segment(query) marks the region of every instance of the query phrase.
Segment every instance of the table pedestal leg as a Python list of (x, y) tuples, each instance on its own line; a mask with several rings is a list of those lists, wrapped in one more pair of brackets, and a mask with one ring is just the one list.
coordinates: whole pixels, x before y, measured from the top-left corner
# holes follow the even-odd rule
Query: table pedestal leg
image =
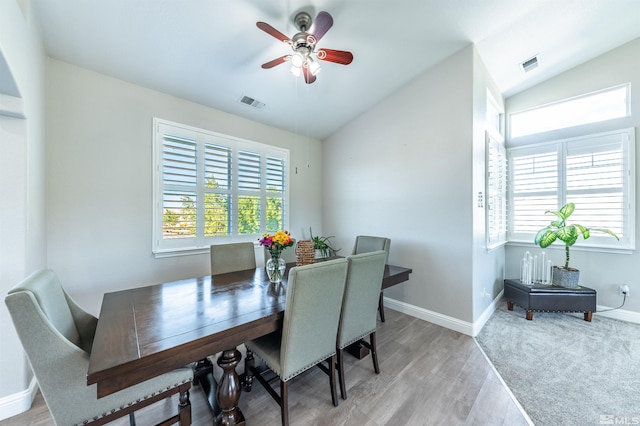
[(237, 349), (232, 349), (224, 350), (216, 361), (223, 371), (222, 377), (217, 389), (216, 396), (218, 406), (221, 410), (215, 420), (215, 425), (244, 425), (245, 421), (244, 417), (237, 405), (241, 394), (241, 383), (236, 371), (236, 366), (240, 363), (241, 355)]

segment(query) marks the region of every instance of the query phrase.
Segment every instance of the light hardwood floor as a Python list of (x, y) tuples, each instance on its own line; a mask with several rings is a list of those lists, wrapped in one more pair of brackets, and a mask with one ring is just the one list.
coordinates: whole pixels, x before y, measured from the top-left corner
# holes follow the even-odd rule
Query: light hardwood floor
[[(472, 338), (436, 325), (387, 309), (385, 323), (378, 322), (378, 346), (381, 374), (375, 375), (370, 356), (360, 360), (346, 355), (345, 362), (348, 400), (341, 400), (338, 408), (332, 406), (327, 376), (316, 367), (295, 379), (290, 385), (289, 404), (291, 425), (350, 425), (365, 426), (388, 425), (528, 425), (526, 420)], [(242, 393), (240, 404), (248, 425), (280, 425), (280, 409), (259, 383), (255, 382), (251, 393)], [(41, 426), (54, 424), (39, 392), (31, 409), (27, 412), (0, 422), (0, 426)], [(177, 401), (159, 403), (136, 413), (137, 425), (153, 424), (176, 410)], [(212, 416), (198, 387), (193, 387), (191, 394), (193, 426), (212, 425)], [(111, 423), (115, 426), (128, 425), (128, 417)]]

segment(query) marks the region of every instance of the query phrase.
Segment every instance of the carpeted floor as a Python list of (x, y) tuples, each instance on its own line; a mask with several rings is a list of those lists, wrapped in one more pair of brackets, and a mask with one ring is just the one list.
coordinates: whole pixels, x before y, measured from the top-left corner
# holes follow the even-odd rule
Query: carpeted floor
[(504, 302), (499, 307), (476, 337), (477, 341), (536, 426), (556, 425), (640, 424), (640, 325), (611, 319), (594, 314), (592, 322), (583, 321), (583, 314), (534, 312), (533, 321), (526, 321), (524, 309), (515, 306), (513, 311), (508, 311)]

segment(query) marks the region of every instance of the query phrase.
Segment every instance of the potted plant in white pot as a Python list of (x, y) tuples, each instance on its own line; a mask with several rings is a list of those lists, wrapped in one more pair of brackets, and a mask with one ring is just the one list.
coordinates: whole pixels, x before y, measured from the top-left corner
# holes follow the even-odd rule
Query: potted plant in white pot
[(552, 284), (568, 287), (577, 287), (579, 282), (579, 270), (569, 266), (570, 256), (570, 247), (574, 245), (581, 234), (585, 240), (588, 239), (593, 231), (602, 232), (610, 235), (619, 240), (619, 237), (611, 230), (600, 228), (588, 228), (579, 224), (568, 224), (567, 219), (575, 211), (575, 203), (568, 203), (558, 211), (546, 211), (545, 214), (550, 213), (554, 214), (557, 218), (536, 234), (534, 242), (542, 248), (546, 248), (558, 239), (565, 244), (565, 262), (564, 267), (554, 266), (552, 274)]
[(310, 232), (311, 240), (313, 244), (315, 252), (315, 259), (325, 258), (331, 256), (336, 253), (340, 249), (335, 249), (331, 246), (329, 241), (333, 236), (326, 237), (318, 236), (313, 236), (312, 232), (310, 227)]

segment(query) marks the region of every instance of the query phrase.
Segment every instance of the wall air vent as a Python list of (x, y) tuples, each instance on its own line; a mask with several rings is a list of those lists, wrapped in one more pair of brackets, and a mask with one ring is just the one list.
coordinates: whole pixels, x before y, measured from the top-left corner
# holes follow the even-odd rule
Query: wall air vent
[(240, 103), (242, 103), (246, 105), (251, 106), (258, 109), (262, 109), (265, 105), (266, 104), (255, 99), (245, 95), (244, 94), (240, 100)]
[(538, 67), (538, 60), (537, 56), (535, 56), (521, 63), (521, 66), (524, 71), (524, 72), (528, 72)]

